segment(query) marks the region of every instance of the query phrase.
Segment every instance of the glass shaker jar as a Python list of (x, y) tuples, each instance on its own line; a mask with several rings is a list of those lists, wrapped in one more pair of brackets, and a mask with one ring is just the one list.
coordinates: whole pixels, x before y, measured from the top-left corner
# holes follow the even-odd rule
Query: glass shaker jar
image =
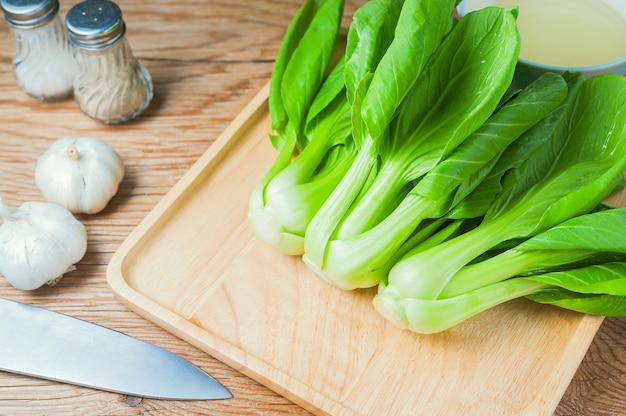
[(136, 117), (147, 107), (153, 96), (152, 80), (147, 70), (134, 56), (125, 35), (125, 26), (120, 8), (114, 3), (108, 0), (87, 0), (73, 6), (66, 15), (66, 24), (71, 42), (76, 46), (79, 71), (74, 83), (74, 95), (81, 111), (90, 117), (106, 124), (120, 123)]
[(14, 43), (13, 70), (18, 86), (26, 93), (41, 100), (54, 100), (66, 97), (72, 94), (74, 78), (77, 71), (74, 47), (68, 42), (66, 29), (59, 15), (59, 5), (58, 0), (0, 0), (0, 5), (3, 11), (4, 17), (9, 26)]

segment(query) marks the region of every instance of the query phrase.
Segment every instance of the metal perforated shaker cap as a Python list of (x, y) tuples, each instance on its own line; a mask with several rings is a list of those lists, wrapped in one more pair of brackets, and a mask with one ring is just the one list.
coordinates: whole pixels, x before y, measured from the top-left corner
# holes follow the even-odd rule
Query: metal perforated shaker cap
[(66, 24), (69, 34), (70, 41), (81, 49), (95, 50), (104, 48), (114, 43), (124, 35), (125, 31), (125, 24), (122, 18), (122, 13), (120, 8), (113, 2), (106, 0), (87, 0), (73, 6), (68, 12), (66, 16)]
[(32, 28), (40, 26), (50, 21), (57, 13), (59, 9), (59, 5), (58, 0), (0, 0), (0, 6), (4, 14), (4, 17), (8, 24), (17, 28)]

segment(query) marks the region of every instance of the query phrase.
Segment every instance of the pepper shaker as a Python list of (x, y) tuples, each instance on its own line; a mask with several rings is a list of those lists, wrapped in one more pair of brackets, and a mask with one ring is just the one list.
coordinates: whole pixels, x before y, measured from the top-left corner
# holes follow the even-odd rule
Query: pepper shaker
[(79, 66), (79, 72), (74, 83), (74, 95), (81, 111), (90, 117), (106, 124), (120, 123), (136, 117), (147, 107), (153, 96), (153, 87), (150, 75), (143, 65), (135, 58), (125, 35), (126, 26), (119, 6), (110, 0), (87, 0), (73, 6), (67, 13), (66, 22), (70, 40), (76, 47)]
[(13, 66), (13, 71), (18, 85), (25, 93), (41, 100), (54, 100), (66, 97), (72, 94), (74, 78), (77, 71), (74, 48), (67, 39), (67, 32), (59, 15), (59, 5), (58, 0), (0, 0), (0, 5), (3, 11), (4, 17), (9, 26), (14, 45)]

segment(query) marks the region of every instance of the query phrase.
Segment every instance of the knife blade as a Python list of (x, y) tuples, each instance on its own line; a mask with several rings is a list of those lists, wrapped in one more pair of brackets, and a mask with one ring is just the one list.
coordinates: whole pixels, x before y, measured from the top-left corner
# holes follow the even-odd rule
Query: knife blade
[(109, 328), (36, 306), (0, 298), (0, 370), (117, 393), (149, 398), (183, 400), (227, 399), (233, 396), (223, 385), (202, 370), (180, 357), (161, 348)]

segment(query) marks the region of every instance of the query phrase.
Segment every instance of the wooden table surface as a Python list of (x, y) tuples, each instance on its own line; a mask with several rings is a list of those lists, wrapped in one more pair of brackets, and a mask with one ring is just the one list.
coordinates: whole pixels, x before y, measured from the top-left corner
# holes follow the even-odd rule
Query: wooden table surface
[[(0, 372), (0, 415), (174, 415), (179, 414), (240, 415), (244, 414), (303, 415), (309, 413), (293, 403), (128, 310), (115, 299), (106, 282), (106, 266), (119, 245), (269, 79), (274, 59), (286, 28), (303, 0), (155, 0), (150, 2), (119, 0), (127, 26), (127, 36), (136, 55), (153, 76), (155, 96), (149, 108), (138, 119), (119, 126), (105, 126), (82, 115), (71, 98), (56, 103), (42, 103), (23, 94), (16, 85), (11, 71), (12, 47), (7, 24), (0, 23), (0, 38), (4, 46), (0, 51), (0, 194), (11, 206), (42, 198), (33, 180), (37, 158), (58, 138), (88, 136), (101, 138), (114, 147), (125, 161), (126, 175), (117, 194), (105, 210), (98, 214), (77, 216), (87, 227), (89, 240), (87, 253), (74, 272), (68, 273), (58, 285), (27, 292), (16, 290), (0, 277), (0, 296), (44, 307), (110, 327), (169, 350), (192, 362), (218, 379), (234, 394), (235, 398), (223, 401), (169, 401), (137, 398)], [(626, 415), (626, 318), (610, 318), (605, 320), (555, 413), (560, 416), (579, 416)], [(356, 7), (364, 1), (346, 1), (345, 27)], [(61, 0), (62, 16), (77, 1)]]

